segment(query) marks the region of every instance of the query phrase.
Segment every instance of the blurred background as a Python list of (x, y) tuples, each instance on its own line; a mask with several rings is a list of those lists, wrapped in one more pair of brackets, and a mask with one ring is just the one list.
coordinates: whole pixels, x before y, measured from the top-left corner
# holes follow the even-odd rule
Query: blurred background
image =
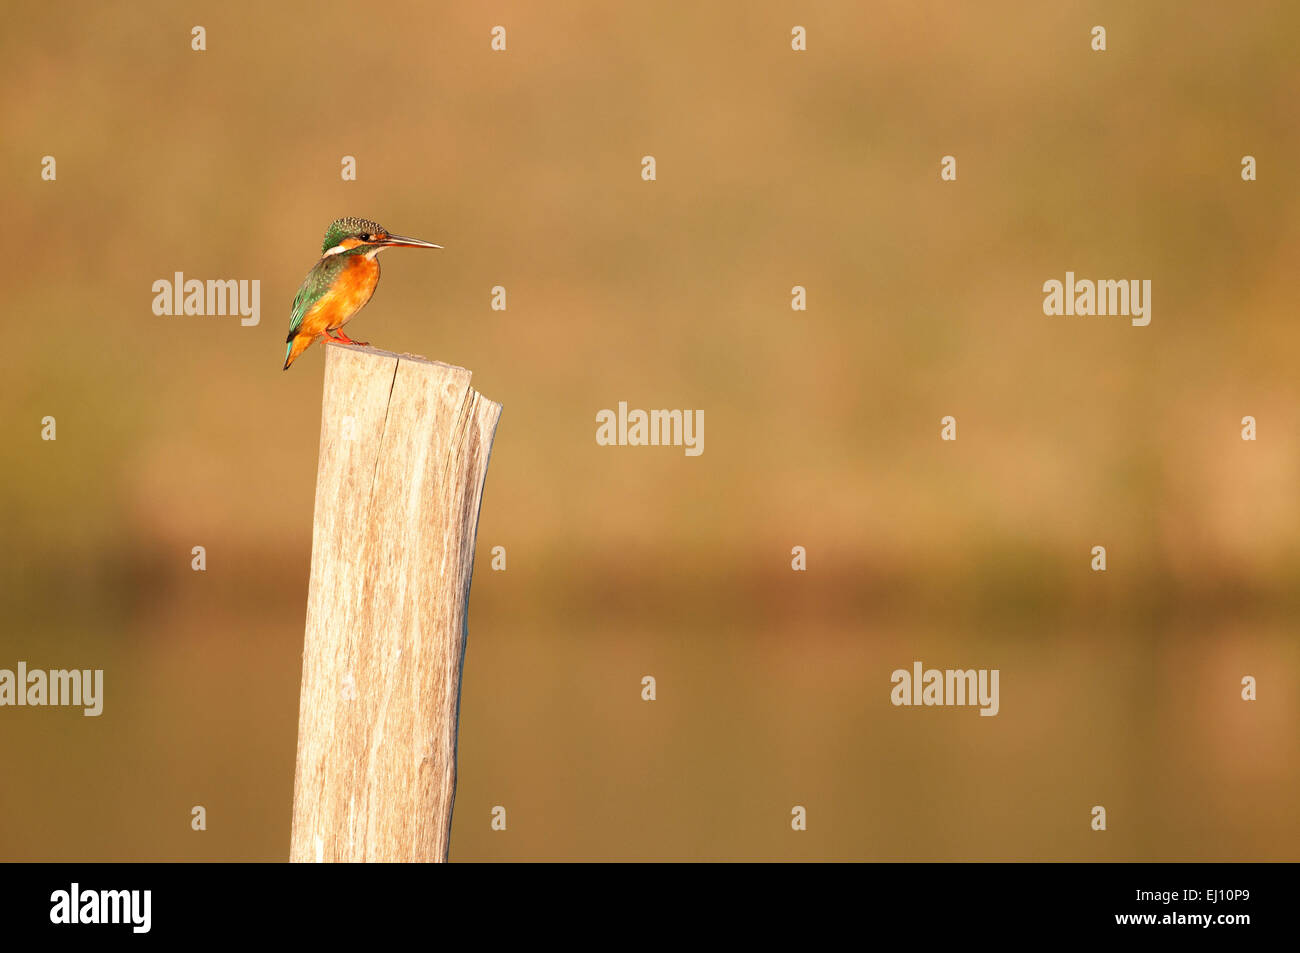
[[(1295, 302), (1300, 8), (1292, 3), (777, 3), (229, 3), (64, 3), (9, 10), (0, 43), (10, 78), (0, 109), (7, 302), (0, 425), (0, 666), (104, 668), (106, 709), (0, 709), (0, 859), (287, 859), (324, 348), (280, 371), (290, 304), (332, 218), (354, 214), (447, 246), (441, 253), (388, 252), (381, 287), (349, 335), (472, 368), (475, 388), (504, 405), (482, 507), (464, 683), (452, 859), (1295, 860), (1300, 853), (1299, 428)], [(890, 672), (912, 664), (1001, 669), (1001, 714), (890, 706)], [(705, 410), (705, 453), (596, 446), (595, 413), (618, 404)], [(1152, 322), (1042, 315), (1043, 281), (1081, 277), (1152, 279)], [(261, 320), (153, 315), (153, 281), (184, 276), (261, 280)], [(940, 442), (940, 417), (958, 418), (958, 442)], [(940, 157), (957, 157), (958, 181), (939, 181)], [(1093, 545), (1107, 546), (1108, 572), (1089, 571)], [(492, 806), (508, 808), (508, 831), (489, 830)], [(808, 808), (808, 831), (789, 829), (794, 804)], [(792, 546), (807, 547), (807, 573), (790, 570)], [(207, 807), (208, 830), (190, 830), (191, 806)], [(790, 310), (793, 285), (808, 288), (808, 311)], [(807, 52), (790, 51), (793, 25), (807, 27)], [(1107, 52), (1089, 49), (1093, 25), (1107, 27)], [(1259, 440), (1240, 440), (1242, 416), (1258, 419)], [(492, 286), (507, 288), (508, 311), (489, 309)], [(1240, 700), (1242, 676), (1258, 679), (1258, 701)], [(1240, 179), (1245, 154), (1258, 158), (1259, 181)], [(644, 674), (658, 678), (658, 700), (640, 700)], [(1096, 804), (1109, 811), (1105, 834), (1088, 826)], [(644, 154), (656, 156), (658, 181), (641, 181)], [(207, 572), (191, 571), (193, 546), (207, 547)], [(507, 27), (507, 52), (489, 49), (495, 25)], [(489, 571), (496, 545), (507, 547), (507, 572)], [(356, 156), (357, 181), (340, 179), (342, 156)], [(41, 181), (43, 155), (57, 158), (57, 181)], [(57, 441), (40, 440), (43, 416), (57, 418)], [(192, 26), (206, 28), (206, 52), (191, 51)]]

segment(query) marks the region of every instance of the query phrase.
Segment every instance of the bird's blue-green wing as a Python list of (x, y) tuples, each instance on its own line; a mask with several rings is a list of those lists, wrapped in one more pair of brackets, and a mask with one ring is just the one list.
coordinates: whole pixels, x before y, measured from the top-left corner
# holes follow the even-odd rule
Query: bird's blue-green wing
[(339, 266), (338, 255), (320, 260), (308, 273), (298, 291), (293, 303), (288, 334), (285, 341), (291, 341), (299, 330), (306, 315), (312, 307), (330, 288)]
[(286, 340), (292, 340), (301, 326), (305, 315), (310, 310), (311, 306), (320, 296), (319, 292), (314, 293), (309, 276), (301, 286), (294, 300), (292, 308), (288, 334)]

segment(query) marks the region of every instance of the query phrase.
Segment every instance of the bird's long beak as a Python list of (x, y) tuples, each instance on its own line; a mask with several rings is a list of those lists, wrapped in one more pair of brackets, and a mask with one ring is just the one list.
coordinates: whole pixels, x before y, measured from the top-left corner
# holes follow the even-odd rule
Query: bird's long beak
[(389, 235), (383, 240), (377, 243), (385, 247), (406, 247), (429, 248), (441, 248), (443, 246), (418, 239), (405, 237), (394, 235)]

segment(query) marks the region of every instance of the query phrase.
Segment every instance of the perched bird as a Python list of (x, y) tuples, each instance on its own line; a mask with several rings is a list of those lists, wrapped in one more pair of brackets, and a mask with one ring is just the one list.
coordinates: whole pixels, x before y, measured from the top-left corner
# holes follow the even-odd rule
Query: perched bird
[(319, 337), (324, 336), (349, 344), (366, 344), (349, 339), (341, 329), (371, 298), (379, 280), (380, 268), (377, 259), (379, 252), (389, 247), (441, 248), (441, 246), (422, 240), (391, 235), (383, 226), (365, 219), (348, 217), (335, 220), (329, 227), (323, 241), (321, 258), (306, 276), (294, 300), (286, 345), (285, 370)]

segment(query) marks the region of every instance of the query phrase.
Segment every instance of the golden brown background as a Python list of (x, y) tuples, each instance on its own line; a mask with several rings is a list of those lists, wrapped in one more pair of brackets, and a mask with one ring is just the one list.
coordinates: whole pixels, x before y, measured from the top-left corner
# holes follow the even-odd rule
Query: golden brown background
[[(1298, 859), (1300, 647), (1296, 267), (1300, 7), (1293, 3), (899, 3), (56, 3), (8, 11), (1, 36), (5, 290), (0, 667), (104, 667), (107, 701), (98, 720), (73, 709), (0, 709), (0, 857), (7, 859), (286, 859), (323, 361), (319, 345), (281, 373), (288, 307), (331, 218), (357, 214), (447, 246), (441, 253), (388, 252), (381, 289), (348, 333), (472, 368), (476, 388), (504, 405), (482, 511), (464, 688), (452, 859)], [(1001, 669), (1001, 713), (891, 707), (889, 673), (917, 659), (934, 666)], [(594, 414), (617, 404), (705, 409), (705, 453), (596, 446)], [(1042, 315), (1042, 283), (1070, 269), (1083, 277), (1152, 279), (1152, 322)], [(263, 321), (153, 315), (153, 280), (186, 277), (261, 279)], [(942, 155), (958, 157), (958, 182), (939, 182)], [(790, 831), (791, 805), (809, 808), (808, 832)], [(641, 155), (657, 156), (659, 181), (640, 181)], [(508, 27), (508, 53), (488, 49), (493, 25)], [(960, 421), (956, 444), (938, 440), (944, 414)], [(1259, 182), (1241, 182), (1242, 155), (1258, 157)], [(491, 546), (507, 547), (508, 571), (488, 571)], [(790, 311), (792, 285), (808, 287), (809, 311)], [(808, 547), (808, 573), (789, 570), (794, 544)], [(1096, 544), (1108, 546), (1109, 572), (1088, 570)], [(509, 311), (488, 309), (494, 284), (508, 287)], [(357, 156), (359, 181), (340, 181), (342, 155)], [(642, 675), (658, 677), (659, 700), (639, 700)], [(1258, 678), (1259, 701), (1240, 701), (1242, 675)], [(1092, 805), (1107, 806), (1109, 831), (1089, 829)], [(808, 52), (790, 51), (792, 25), (808, 28)], [(1090, 51), (1092, 25), (1107, 27), (1109, 51)], [(190, 571), (192, 546), (207, 546), (208, 572)], [(192, 805), (207, 806), (208, 831), (190, 831)], [(508, 831), (488, 829), (495, 804), (508, 807)], [(1259, 419), (1259, 441), (1239, 439), (1245, 414)], [(57, 442), (39, 439), (45, 414), (58, 418)], [(190, 51), (193, 25), (207, 28), (207, 52)], [(44, 154), (57, 157), (58, 181), (40, 180)]]

